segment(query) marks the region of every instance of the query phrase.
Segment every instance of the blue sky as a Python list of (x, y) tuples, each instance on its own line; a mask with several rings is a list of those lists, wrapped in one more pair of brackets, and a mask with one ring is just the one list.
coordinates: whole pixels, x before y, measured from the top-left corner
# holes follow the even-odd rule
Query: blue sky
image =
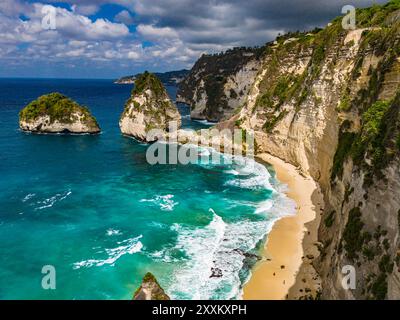
[[(236, 46), (250, 46), (261, 45), (273, 39), (279, 33), (298, 30), (305, 30), (324, 25), (334, 17), (340, 15), (343, 5), (352, 4), (359, 7), (387, 1), (357, 0), (246, 0), (65, 0), (61, 1), (29, 0), (0, 0), (0, 77), (46, 77), (69, 78), (114, 78), (147, 70), (154, 71), (167, 71), (191, 67), (201, 54), (221, 51)], [(54, 9), (55, 29), (50, 30), (43, 27), (42, 22), (46, 15), (43, 11), (43, 7)]]

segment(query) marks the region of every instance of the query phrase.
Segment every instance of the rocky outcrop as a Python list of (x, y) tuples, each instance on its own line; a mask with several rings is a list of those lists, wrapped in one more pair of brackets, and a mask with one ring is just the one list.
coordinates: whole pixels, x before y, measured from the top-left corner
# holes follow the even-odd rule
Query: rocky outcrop
[[(177, 130), (181, 124), (181, 117), (176, 107), (170, 99), (165, 89), (159, 79), (151, 73), (146, 72), (135, 79), (135, 85), (130, 98), (126, 103), (124, 110), (119, 123), (121, 131), (124, 135), (131, 136), (140, 141), (147, 142), (153, 142), (159, 139), (162, 134), (168, 132), (172, 129)], [(158, 131), (157, 135), (154, 130)]]
[(19, 125), (22, 130), (34, 133), (57, 133), (92, 134), (99, 133), (100, 129), (96, 119), (92, 116), (87, 108), (79, 105), (67, 97), (59, 93), (53, 93), (39, 97), (37, 100), (33, 101), (20, 111), (19, 116)]
[[(310, 261), (320, 276), (322, 291), (316, 294), (311, 292), (304, 298), (343, 299), (399, 299), (400, 295), (400, 70), (400, 4), (398, 0), (379, 6), (357, 10), (357, 30), (344, 30), (341, 25), (341, 18), (336, 19), (325, 28), (306, 33), (295, 33), (279, 37), (276, 42), (265, 45), (260, 68), (239, 112), (216, 127), (225, 128), (239, 127), (245, 130), (254, 130), (257, 152), (267, 152), (294, 165), (318, 182), (324, 195), (325, 204), (319, 228), (319, 241), (314, 244), (319, 250), (320, 256), (314, 255)], [(356, 288), (347, 290), (341, 285), (345, 274), (341, 272), (345, 266), (353, 266), (356, 272)], [(207, 82), (199, 76), (205, 67), (198, 63), (199, 84)], [(218, 100), (212, 105), (224, 105), (224, 97), (220, 94)], [(203, 115), (210, 111), (205, 103)]]
[(134, 292), (133, 300), (170, 300), (169, 296), (168, 296), (160, 286), (157, 281), (153, 274), (152, 275), (149, 271), (143, 278), (141, 286), (137, 289), (135, 293)]
[(191, 118), (216, 122), (229, 119), (234, 113), (239, 111), (247, 96), (248, 92), (261, 65), (260, 60), (263, 50), (262, 48), (235, 48), (224, 53), (211, 55), (203, 55), (196, 63), (193, 67), (189, 75), (180, 83), (177, 95), (177, 101), (191, 105)]
[[(183, 70), (165, 72), (163, 73), (154, 73), (155, 76), (165, 85), (170, 85), (172, 86), (177, 85), (182, 82), (189, 73), (190, 71), (185, 69), (181, 69)], [(134, 84), (136, 79), (141, 75), (139, 74), (135, 74), (137, 75), (126, 76), (119, 79), (114, 82), (114, 83), (119, 84)]]

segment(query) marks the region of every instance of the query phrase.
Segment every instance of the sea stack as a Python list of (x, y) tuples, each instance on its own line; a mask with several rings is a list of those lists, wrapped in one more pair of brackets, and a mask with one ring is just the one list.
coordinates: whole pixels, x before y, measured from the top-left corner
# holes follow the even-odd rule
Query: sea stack
[(96, 120), (87, 108), (78, 104), (66, 96), (59, 93), (52, 93), (42, 96), (28, 104), (25, 108), (20, 111), (19, 116), (19, 125), (22, 130), (34, 133), (63, 133), (86, 134), (94, 134), (100, 132), (100, 128)]
[(121, 131), (124, 135), (130, 136), (140, 141), (149, 143), (158, 140), (159, 135), (150, 135), (149, 132), (153, 129), (158, 129), (160, 134), (169, 132), (171, 122), (175, 122), (176, 124), (174, 129), (178, 129), (181, 124), (181, 117), (177, 108), (172, 102), (160, 80), (153, 74), (146, 72), (140, 75), (136, 78), (134, 87), (131, 96), (125, 105), (124, 111), (122, 115), (119, 123)]
[(149, 272), (143, 278), (141, 286), (137, 289), (135, 293), (134, 292), (133, 300), (170, 300), (169, 296), (167, 295), (158, 283), (154, 275)]

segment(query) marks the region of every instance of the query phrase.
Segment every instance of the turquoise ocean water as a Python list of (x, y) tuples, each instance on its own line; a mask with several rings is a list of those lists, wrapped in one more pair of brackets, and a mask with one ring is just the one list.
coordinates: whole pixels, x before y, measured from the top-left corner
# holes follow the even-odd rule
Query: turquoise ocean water
[[(276, 218), (293, 213), (293, 204), (283, 194), (284, 188), (274, 179), (270, 169), (260, 164), (252, 165), (251, 160), (237, 159), (231, 165), (213, 165), (200, 162), (192, 165), (149, 165), (146, 161), (147, 146), (120, 135), (118, 122), (125, 100), (129, 97), (131, 85), (114, 85), (111, 80), (60, 80), (0, 79), (0, 299), (130, 299), (147, 271), (154, 273), (168, 294), (174, 299), (229, 299), (240, 298), (242, 286), (256, 260), (251, 254), (256, 254)], [(18, 111), (38, 95), (58, 91), (89, 107), (98, 120), (103, 132), (96, 136), (34, 135), (20, 132), (18, 128)], [(43, 265), (53, 265), (56, 270), (56, 290), (43, 290), (41, 286)], [(202, 129), (208, 125), (189, 120), (187, 106), (180, 106), (184, 128)], [(168, 90), (173, 98), (177, 90), (170, 86)]]

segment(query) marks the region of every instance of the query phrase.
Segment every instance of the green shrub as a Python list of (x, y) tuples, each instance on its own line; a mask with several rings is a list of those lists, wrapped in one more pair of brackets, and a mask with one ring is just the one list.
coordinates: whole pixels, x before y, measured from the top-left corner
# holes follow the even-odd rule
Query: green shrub
[[(388, 161), (387, 143), (388, 137), (388, 122), (393, 121), (393, 119), (388, 119), (388, 114), (390, 111), (391, 103), (386, 101), (377, 101), (366, 110), (362, 116), (362, 127), (360, 133), (357, 135), (353, 144), (351, 152), (354, 163), (359, 166), (364, 166), (366, 170), (365, 181), (366, 186), (371, 184), (374, 176), (380, 173), (381, 168), (384, 168)], [(369, 154), (372, 159), (372, 166), (366, 166), (364, 160), (367, 153)]]
[(241, 119), (239, 119), (235, 121), (235, 125), (236, 127), (240, 127), (242, 124), (243, 120)]
[(331, 175), (332, 180), (337, 176), (341, 177), (343, 173), (343, 165), (348, 156), (351, 152), (353, 143), (357, 135), (355, 133), (351, 132), (344, 132), (340, 134), (338, 146), (334, 157)]
[(360, 27), (383, 26), (386, 18), (391, 12), (395, 11), (400, 9), (400, 0), (392, 0), (384, 5), (378, 5), (374, 4), (374, 5), (368, 8), (360, 9), (357, 10), (357, 26)]
[(274, 96), (277, 96), (280, 102), (281, 103), (286, 100), (287, 96), (289, 92), (289, 88), (291, 83), (291, 78), (289, 77), (280, 77), (275, 87), (273, 92)]
[(343, 111), (346, 112), (351, 110), (351, 103), (350, 99), (348, 95), (345, 96), (341, 98), (339, 106), (339, 111)]
[(363, 250), (363, 254), (365, 258), (366, 258), (370, 261), (372, 261), (376, 255), (376, 251), (371, 247), (365, 247)]
[(279, 121), (280, 121), (285, 117), (288, 112), (289, 111), (284, 110), (277, 116), (272, 116), (264, 123), (263, 128), (265, 131), (270, 133), (272, 131)]
[(329, 216), (325, 218), (324, 223), (325, 221), (325, 226), (329, 228), (332, 226), (335, 219), (335, 217), (336, 211), (332, 211), (329, 215)]
[(259, 95), (256, 101), (256, 105), (265, 108), (271, 108), (273, 107), (273, 103), (271, 95), (268, 91), (260, 96)]
[(360, 208), (356, 207), (349, 211), (348, 221), (345, 227), (343, 235), (344, 243), (345, 241), (344, 248), (346, 249), (347, 255), (351, 260), (356, 260), (358, 257), (358, 252), (360, 252), (365, 241), (365, 235), (362, 231), (364, 224), (361, 219), (362, 214), (361, 213)]
[(394, 264), (391, 260), (389, 255), (384, 255), (381, 259), (379, 263), (379, 268), (381, 272), (391, 273), (393, 270)]
[(373, 293), (374, 298), (378, 300), (382, 300), (385, 299), (387, 292), (388, 287), (387, 284), (387, 277), (385, 273), (381, 273), (377, 278), (372, 285), (371, 290), (372, 295)]
[(372, 105), (362, 116), (363, 124), (362, 140), (370, 140), (375, 138), (379, 135), (382, 125), (381, 125), (383, 117), (388, 110), (390, 105), (388, 101), (378, 101)]
[(161, 82), (154, 74), (150, 73), (146, 70), (144, 73), (140, 75), (136, 78), (134, 87), (132, 91), (133, 96), (142, 94), (143, 93), (147, 90), (149, 89), (153, 91), (156, 96), (156, 98), (160, 98), (164, 95), (166, 94), (165, 90)]

